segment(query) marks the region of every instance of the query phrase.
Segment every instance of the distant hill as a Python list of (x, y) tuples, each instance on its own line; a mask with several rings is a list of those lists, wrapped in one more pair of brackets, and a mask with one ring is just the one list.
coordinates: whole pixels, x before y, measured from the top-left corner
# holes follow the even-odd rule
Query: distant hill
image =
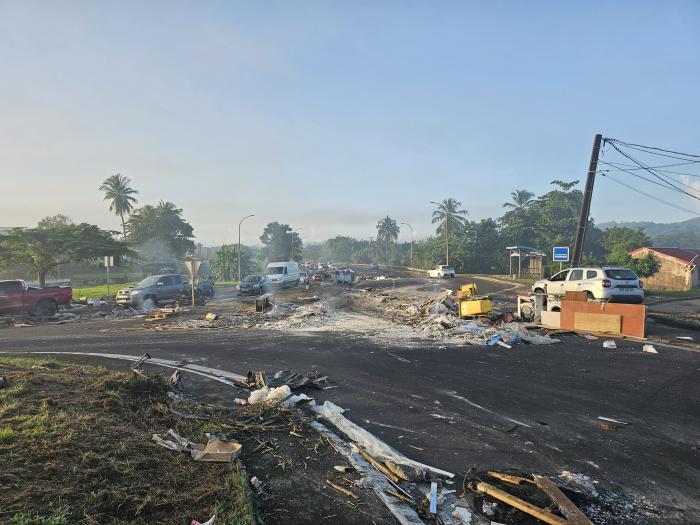
[(700, 249), (700, 217), (673, 223), (659, 223), (643, 221), (641, 222), (614, 222), (602, 223), (596, 226), (601, 229), (605, 229), (613, 227), (618, 227), (641, 228), (652, 240), (654, 246), (663, 247), (672, 247)]
[(637, 222), (610, 222), (598, 224), (597, 227), (601, 229), (605, 229), (613, 227), (620, 227), (639, 228), (643, 229), (645, 233), (651, 237), (657, 237), (663, 235), (671, 235), (692, 233), (696, 234), (700, 234), (700, 217), (689, 219), (684, 221), (671, 223), (658, 223), (645, 221)]

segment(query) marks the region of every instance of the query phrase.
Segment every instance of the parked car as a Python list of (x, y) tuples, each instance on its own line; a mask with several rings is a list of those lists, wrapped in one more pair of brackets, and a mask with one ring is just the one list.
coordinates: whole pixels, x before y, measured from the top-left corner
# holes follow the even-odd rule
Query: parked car
[(291, 261), (286, 261), (284, 262), (272, 262), (268, 264), (265, 270), (265, 275), (268, 277), (270, 285), (278, 285), (285, 286), (299, 284), (299, 270), (298, 263)]
[(40, 288), (29, 286), (24, 280), (6, 280), (0, 282), (0, 314), (8, 314), (29, 313), (36, 316), (53, 316), (58, 310), (58, 306), (69, 304), (72, 299), (72, 287), (54, 287)]
[(238, 295), (260, 295), (266, 291), (268, 280), (266, 276), (262, 275), (249, 275), (242, 280), (238, 288)]
[(453, 268), (447, 265), (437, 265), (432, 269), (428, 271), (428, 277), (432, 278), (455, 277), (455, 272)]
[[(134, 287), (119, 290), (116, 296), (116, 303), (125, 307), (131, 306), (145, 309), (147, 310), (156, 307), (159, 303), (175, 301), (181, 299), (185, 300), (191, 297), (191, 285), (178, 274), (165, 274), (163, 275), (156, 275), (145, 278)], [(197, 287), (195, 301), (203, 299), (202, 291)]]
[(341, 286), (346, 286), (351, 287), (355, 279), (353, 271), (348, 269), (342, 269), (335, 272), (335, 284)]
[(309, 278), (309, 274), (306, 272), (299, 272), (299, 283), (304, 285), (309, 284), (310, 280)]
[(536, 281), (532, 287), (532, 292), (563, 296), (568, 291), (583, 291), (587, 293), (589, 300), (638, 304), (643, 302), (644, 293), (640, 279), (633, 271), (625, 268), (602, 266), (604, 267), (582, 267), (567, 269), (559, 272), (548, 279)]

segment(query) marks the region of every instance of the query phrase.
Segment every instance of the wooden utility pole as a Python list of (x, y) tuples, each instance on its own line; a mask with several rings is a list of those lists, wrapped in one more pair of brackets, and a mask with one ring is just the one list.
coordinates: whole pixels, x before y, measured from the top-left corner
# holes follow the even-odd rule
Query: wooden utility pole
[(581, 210), (578, 223), (574, 244), (573, 255), (571, 259), (572, 266), (576, 266), (580, 265), (586, 233), (587, 224), (590, 211), (590, 207), (597, 168), (599, 154), (602, 138), (602, 134), (596, 134), (594, 140), (590, 162), (586, 182)]

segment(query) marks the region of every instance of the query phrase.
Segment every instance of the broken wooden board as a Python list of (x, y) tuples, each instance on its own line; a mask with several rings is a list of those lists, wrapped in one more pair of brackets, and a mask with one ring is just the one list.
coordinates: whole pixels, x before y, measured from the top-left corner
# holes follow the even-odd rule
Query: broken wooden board
[(533, 474), (534, 481), (537, 486), (546, 493), (559, 508), (571, 525), (594, 525), (573, 502), (548, 478), (544, 476)]
[(519, 476), (513, 475), (508, 474), (495, 471), (488, 471), (489, 476), (490, 476), (505, 482), (517, 485), (524, 482), (530, 483), (534, 483), (533, 480)]
[(574, 317), (574, 329), (584, 331), (599, 332), (604, 333), (617, 334), (621, 334), (621, 322), (622, 318), (620, 315), (599, 313), (575, 312)]
[(617, 315), (621, 316), (621, 327), (619, 331), (621, 335), (643, 338), (645, 333), (646, 305), (610, 303), (573, 301), (565, 301), (561, 301), (561, 329), (568, 330), (579, 330), (581, 331), (603, 333), (600, 329), (592, 330), (578, 329), (575, 325), (575, 315), (578, 313), (588, 313)]
[(540, 508), (506, 492), (494, 486), (484, 482), (477, 483), (477, 490), (537, 518), (542, 521), (551, 525), (568, 525), (569, 522), (565, 519), (555, 515), (547, 510)]

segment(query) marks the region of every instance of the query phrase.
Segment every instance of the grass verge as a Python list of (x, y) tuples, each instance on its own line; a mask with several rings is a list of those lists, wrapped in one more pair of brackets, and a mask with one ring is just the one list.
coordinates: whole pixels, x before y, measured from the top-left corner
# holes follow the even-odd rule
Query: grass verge
[(7, 378), (9, 385), (0, 391), (0, 522), (14, 525), (111, 524), (144, 523), (151, 525), (188, 524), (194, 519), (204, 522), (217, 512), (217, 525), (249, 525), (253, 517), (252, 505), (246, 494), (247, 479), (236, 464), (195, 462), (189, 456), (161, 448), (151, 441), (151, 436), (171, 428), (194, 441), (207, 442), (203, 432), (221, 430), (216, 419), (186, 420), (172, 415), (168, 409), (167, 384), (160, 378), (143, 378), (87, 366), (77, 366), (45, 359), (0, 357), (0, 375)]
[[(73, 287), (73, 297), (77, 299), (78, 297), (99, 298), (108, 297), (107, 289), (107, 285), (96, 285), (98, 286), (82, 287)], [(116, 284), (110, 285), (110, 291), (109, 295), (115, 296), (119, 289), (135, 286), (135, 282), (130, 283)]]

